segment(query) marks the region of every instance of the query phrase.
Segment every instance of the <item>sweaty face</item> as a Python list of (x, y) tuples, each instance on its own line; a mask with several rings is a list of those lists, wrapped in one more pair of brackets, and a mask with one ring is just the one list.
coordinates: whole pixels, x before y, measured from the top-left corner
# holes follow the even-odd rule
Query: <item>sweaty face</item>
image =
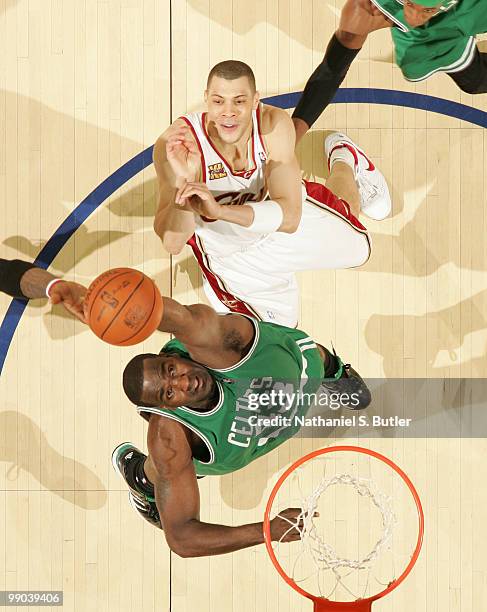
[(162, 354), (156, 357), (145, 359), (143, 365), (144, 381), (142, 397), (142, 402), (155, 406), (162, 406), (166, 408), (175, 408), (181, 406), (189, 406), (195, 408), (207, 408), (210, 400), (213, 396), (215, 385), (214, 379), (206, 368), (190, 360), (174, 355), (166, 355)]
[(205, 93), (205, 100), (207, 104), (209, 130), (216, 130), (219, 138), (226, 144), (235, 144), (250, 131), (252, 119), (252, 111), (256, 109), (258, 104), (258, 94), (253, 92), (247, 76), (232, 80), (228, 80), (215, 76), (211, 80)]
[(421, 26), (425, 24), (433, 17), (439, 13), (439, 4), (435, 7), (425, 7), (406, 0), (404, 2), (404, 17), (407, 24), (413, 28)]

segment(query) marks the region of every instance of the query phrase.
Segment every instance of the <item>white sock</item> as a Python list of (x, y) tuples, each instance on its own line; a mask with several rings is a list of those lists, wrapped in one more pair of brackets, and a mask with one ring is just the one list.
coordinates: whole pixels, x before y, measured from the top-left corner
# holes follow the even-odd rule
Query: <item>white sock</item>
[(357, 173), (355, 159), (351, 151), (347, 147), (343, 146), (335, 149), (333, 151), (330, 158), (330, 172), (335, 162), (341, 162), (345, 163), (351, 167), (355, 176)]

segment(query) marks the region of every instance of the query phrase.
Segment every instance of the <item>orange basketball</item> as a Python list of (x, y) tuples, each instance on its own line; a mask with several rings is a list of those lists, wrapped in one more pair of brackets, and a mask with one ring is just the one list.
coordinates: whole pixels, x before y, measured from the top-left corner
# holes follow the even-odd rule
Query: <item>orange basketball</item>
[(96, 278), (89, 287), (85, 299), (85, 311), (90, 327), (97, 336), (108, 343), (120, 346), (134, 345), (148, 338), (156, 329), (161, 321), (163, 310), (163, 301), (159, 291), (153, 281), (140, 271), (129, 268), (116, 268), (105, 272)]

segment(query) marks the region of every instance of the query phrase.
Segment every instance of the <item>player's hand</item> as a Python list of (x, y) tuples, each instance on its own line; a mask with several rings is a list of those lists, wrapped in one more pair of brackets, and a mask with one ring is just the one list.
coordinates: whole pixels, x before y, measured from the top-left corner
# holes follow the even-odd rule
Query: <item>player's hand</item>
[(188, 180), (194, 180), (199, 175), (201, 164), (201, 156), (197, 145), (188, 126), (180, 126), (173, 131), (169, 136), (166, 142), (166, 157), (176, 177)]
[[(302, 513), (302, 508), (288, 508), (280, 513), (270, 521), (271, 533), (271, 537), (273, 541), (288, 542), (298, 541), (302, 538), (300, 534), (304, 527), (303, 518), (298, 519)], [(316, 511), (313, 516), (320, 516)]]
[(218, 204), (205, 183), (189, 182), (178, 190), (175, 200), (176, 204), (209, 219), (216, 220), (220, 218), (222, 206)]
[(372, 18), (370, 21), (370, 31), (375, 31), (379, 29), (388, 28), (392, 27), (394, 24), (392, 20), (386, 17), (386, 15), (375, 5), (371, 2), (369, 2), (369, 11)]
[(72, 314), (84, 323), (88, 324), (83, 308), (84, 299), (87, 292), (87, 288), (80, 284), (75, 282), (65, 281), (61, 281), (55, 283), (50, 290), (50, 302), (53, 304), (62, 304), (67, 311)]
[(339, 26), (339, 31), (347, 38), (349, 43), (353, 42), (349, 37), (366, 37), (369, 33), (382, 28), (390, 27), (394, 24), (369, 0), (347, 0), (341, 12)]

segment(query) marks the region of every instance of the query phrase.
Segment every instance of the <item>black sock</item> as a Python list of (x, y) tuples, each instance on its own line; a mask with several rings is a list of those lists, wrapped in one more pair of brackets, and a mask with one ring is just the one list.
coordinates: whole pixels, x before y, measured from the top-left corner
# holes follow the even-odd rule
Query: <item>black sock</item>
[(147, 477), (144, 470), (145, 457), (142, 456), (130, 461), (129, 465), (132, 471), (133, 481), (135, 485), (137, 490), (144, 495), (149, 497), (154, 498), (154, 489), (153, 485)]
[(341, 365), (339, 358), (334, 354), (329, 351), (326, 347), (323, 347), (325, 354), (325, 363), (324, 361), (325, 369), (325, 378), (333, 378), (339, 372)]

